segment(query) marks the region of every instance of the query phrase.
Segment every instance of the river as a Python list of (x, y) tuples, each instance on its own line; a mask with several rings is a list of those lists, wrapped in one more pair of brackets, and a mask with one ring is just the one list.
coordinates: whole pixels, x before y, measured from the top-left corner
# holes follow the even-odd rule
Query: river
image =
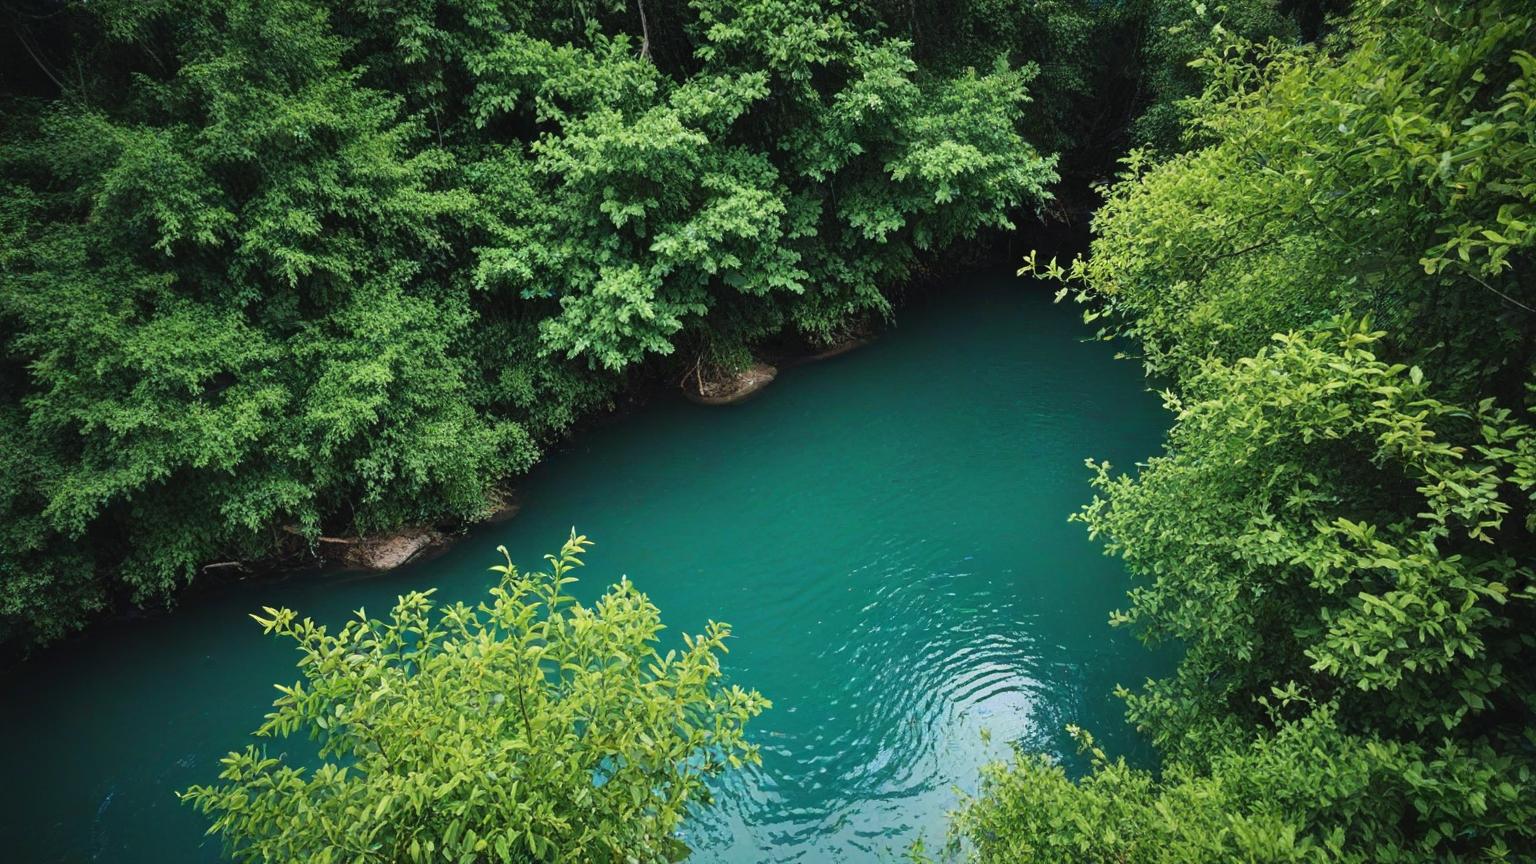
[(1073, 307), (1054, 306), (1040, 286), (1001, 276), (973, 276), (903, 307), (896, 325), (868, 347), (824, 362), (792, 368), (748, 403), (709, 409), (673, 397), (574, 437), (519, 486), (523, 512), (507, 523), (480, 526), (444, 554), (385, 575), (311, 574), (241, 584), (187, 600), (169, 615), (106, 623), (13, 669), (0, 683), (0, 848), (6, 861), (184, 862), (218, 860), (219, 846), (173, 791), (215, 778), (219, 756), (244, 744), (275, 694), (271, 684), (296, 680), (292, 648), (262, 635), (245, 614), (265, 605), (286, 605), (324, 621), (339, 621), (358, 606), (380, 613), (406, 588), (436, 586), (441, 600), (474, 599), (491, 583), (497, 544), (506, 544), (518, 563), (534, 565), (575, 527), (595, 540), (577, 594), (587, 600), (625, 573), (660, 606), (670, 633), (699, 631), (709, 617), (732, 623), (736, 634), (725, 667), (732, 680), (761, 690), (775, 705), (748, 732), (762, 746), (763, 765), (717, 783), (717, 807), (687, 822), (682, 832), (698, 863), (889, 861), (919, 834), (938, 842), (957, 788), (973, 790), (980, 764), (1007, 755), (1009, 741), (1081, 766), (1062, 727), (1071, 722), (1092, 729), (1109, 750), (1146, 764), (1149, 750), (1126, 725), (1111, 688), (1166, 671), (1170, 663), (1105, 624), (1127, 589), (1128, 577), (1066, 517), (1091, 495), (1084, 457), (1107, 458), (1125, 468), (1155, 452), (1168, 419), (1133, 362), (1115, 361), (1110, 346), (1089, 341)]

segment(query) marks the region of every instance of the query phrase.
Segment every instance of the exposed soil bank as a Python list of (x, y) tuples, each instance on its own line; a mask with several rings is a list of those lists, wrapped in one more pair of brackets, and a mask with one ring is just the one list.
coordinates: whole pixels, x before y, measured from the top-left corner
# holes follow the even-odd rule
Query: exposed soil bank
[[(427, 525), (411, 525), (387, 532), (358, 537), (337, 537), (321, 536), (316, 539), (316, 552), (324, 561), (350, 568), (379, 572), (387, 571), (443, 550), (457, 539), (456, 532)], [(500, 523), (511, 519), (521, 510), (521, 504), (510, 491), (496, 492), (491, 508), (477, 523)]]
[(873, 337), (863, 336), (845, 340), (805, 359), (801, 362), (815, 362), (833, 358), (849, 352), (868, 344), (873, 341)]
[(424, 553), (447, 542), (447, 536), (433, 528), (422, 526), (409, 526), (386, 533), (357, 538), (319, 537), (318, 543), (325, 556), (346, 566), (373, 571), (387, 571), (403, 565)]
[[(290, 575), (338, 565), (379, 572), (444, 551), (475, 523), (505, 521), (516, 515), (520, 506), (506, 489), (481, 517), (464, 522), (448, 522), (366, 537), (330, 537), (311, 544), (291, 528), (274, 529), (287, 536), (268, 557), (212, 562), (200, 568), (200, 578), (178, 594), (183, 598), (218, 592), (237, 583), (255, 580), (276, 580)], [(892, 304), (899, 310), (914, 299), (941, 291), (962, 274), (1014, 269), (1027, 248), (1037, 248), (1043, 256), (1058, 255), (1065, 259), (1087, 248), (1086, 223), (1046, 223), (1021, 212), (1019, 222), (1032, 223), (1027, 238), (1016, 232), (997, 232), (952, 247), (914, 267), (907, 280), (892, 287)], [(660, 362), (637, 371), (604, 409), (581, 417), (558, 440), (547, 443), (551, 451), (590, 430), (620, 421), (653, 399), (675, 392), (678, 368)], [(776, 370), (835, 357), (872, 342), (882, 328), (879, 322), (871, 322), (830, 347), (811, 343), (789, 332), (756, 346), (763, 369)], [(130, 606), (124, 598), (108, 617), (132, 619), (162, 615), (169, 606)], [(730, 404), (751, 396), (774, 379), (760, 370), (749, 388), (738, 382), (727, 399), (703, 404)], [(16, 650), (0, 650), (0, 671), (32, 653), (13, 645)], [(689, 374), (682, 389), (698, 395)], [(706, 389), (705, 398), (721, 396)]]
[(741, 402), (757, 392), (775, 379), (778, 369), (760, 361), (745, 369), (730, 375), (718, 378), (708, 378), (697, 372), (684, 381), (682, 387), (684, 395), (690, 400), (703, 405), (725, 405)]

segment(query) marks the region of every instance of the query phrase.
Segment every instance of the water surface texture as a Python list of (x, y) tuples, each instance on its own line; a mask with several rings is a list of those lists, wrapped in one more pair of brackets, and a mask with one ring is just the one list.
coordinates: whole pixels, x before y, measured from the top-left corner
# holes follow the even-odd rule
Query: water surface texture
[(897, 326), (869, 347), (825, 362), (789, 369), (757, 398), (738, 406), (705, 408), (672, 398), (575, 438), (522, 485), (523, 513), (510, 522), (479, 528), (444, 555), (383, 576), (320, 574), (243, 585), (183, 603), (172, 615), (102, 625), (0, 679), (0, 858), (11, 861), (175, 862), (217, 860), (218, 844), (172, 791), (215, 778), (222, 753), (243, 745), (273, 696), (272, 682), (295, 680), (293, 649), (262, 636), (245, 614), (263, 605), (285, 605), (330, 622), (363, 605), (378, 615), (406, 588), (436, 586), (441, 600), (473, 599), (491, 583), (496, 544), (506, 544), (520, 563), (534, 564), (575, 526), (596, 540), (577, 593), (586, 600), (624, 572), (660, 606), (671, 633), (700, 630), (708, 618), (729, 621), (737, 631), (726, 671), (775, 702), (750, 733), (763, 748), (763, 766), (717, 783), (718, 807), (683, 826), (697, 862), (889, 861), (919, 834), (938, 840), (957, 788), (974, 789), (978, 767), (1016, 742), (1077, 764), (1065, 723), (1092, 728), (1112, 751), (1148, 758), (1109, 691), (1162, 671), (1167, 664), (1104, 622), (1127, 588), (1127, 576), (1066, 517), (1090, 495), (1084, 457), (1108, 458), (1126, 468), (1156, 451), (1166, 419), (1133, 363), (1113, 360), (1110, 346), (1090, 342), (1073, 309), (1054, 306), (1038, 288), (1012, 279), (975, 277), (903, 310)]

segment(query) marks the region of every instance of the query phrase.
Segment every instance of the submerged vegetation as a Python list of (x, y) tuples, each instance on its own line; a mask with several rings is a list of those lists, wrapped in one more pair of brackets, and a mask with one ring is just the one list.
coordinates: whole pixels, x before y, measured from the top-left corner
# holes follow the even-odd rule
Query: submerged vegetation
[[(1116, 624), (1183, 650), (1176, 674), (1124, 691), (1129, 714), (1165, 760), (1156, 775), (1127, 765), (1077, 730), (1093, 768), (1079, 779), (1038, 753), (992, 767), (956, 814), (948, 855), (980, 861), (1472, 861), (1536, 857), (1536, 426), (1536, 290), (1536, 11), (1515, 0), (988, 2), (949, 4), (799, 0), (594, 0), (557, 4), (463, 0), (33, 2), (18, 7), (18, 69), (0, 143), (0, 422), (0, 639), (16, 646), (60, 638), (105, 609), (162, 602), (211, 564), (303, 551), (322, 536), (474, 520), (571, 425), (653, 377), (743, 370), (773, 337), (830, 345), (892, 311), (893, 292), (941, 252), (1070, 207), (1119, 155), (1084, 259), (1027, 263), (1144, 363), (1177, 418), (1164, 453), (1128, 475), (1091, 462), (1097, 496), (1076, 516), (1139, 580)], [(741, 727), (767, 704), (753, 692), (717, 688), (720, 628), (652, 667), (659, 613), (625, 582), (588, 610), (559, 593), (582, 544), (573, 537), (546, 580), (507, 567), (490, 604), (435, 610), (427, 594), (407, 595), (387, 623), (361, 619), (333, 635), (282, 610), (258, 620), (301, 644), (307, 684), (287, 691), (260, 734), (316, 733), (326, 767), (307, 775), (252, 750), (230, 755), (222, 784), (189, 791), (239, 858), (274, 861), (345, 852), (362, 860), (657, 860), (703, 773), (752, 755)]]

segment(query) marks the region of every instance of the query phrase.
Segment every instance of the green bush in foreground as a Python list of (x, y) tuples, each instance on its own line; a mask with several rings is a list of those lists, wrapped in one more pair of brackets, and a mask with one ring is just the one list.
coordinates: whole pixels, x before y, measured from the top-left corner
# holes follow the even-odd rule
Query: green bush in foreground
[(219, 786), (194, 786), (181, 796), (214, 820), (209, 833), (222, 834), (231, 857), (243, 861), (673, 861), (687, 851), (671, 834), (690, 802), (706, 799), (705, 778), (760, 758), (743, 736), (745, 724), (770, 705), (759, 693), (721, 685), (719, 660), (730, 630), (712, 621), (701, 636), (684, 636), (685, 651), (662, 654), (655, 648), (662, 626), (658, 609), (625, 578), (589, 608), (561, 593), (589, 540), (573, 533), (546, 573), (523, 573), (510, 563), (492, 568), (503, 575), (485, 603), (437, 608), (427, 591), (402, 596), (386, 622), (361, 613), (335, 634), (285, 608), (254, 617), (265, 630), (298, 642), (304, 680), (285, 688), (256, 735), (279, 740), (303, 729), (320, 742), (320, 766), (309, 772), (253, 746), (226, 756)]

